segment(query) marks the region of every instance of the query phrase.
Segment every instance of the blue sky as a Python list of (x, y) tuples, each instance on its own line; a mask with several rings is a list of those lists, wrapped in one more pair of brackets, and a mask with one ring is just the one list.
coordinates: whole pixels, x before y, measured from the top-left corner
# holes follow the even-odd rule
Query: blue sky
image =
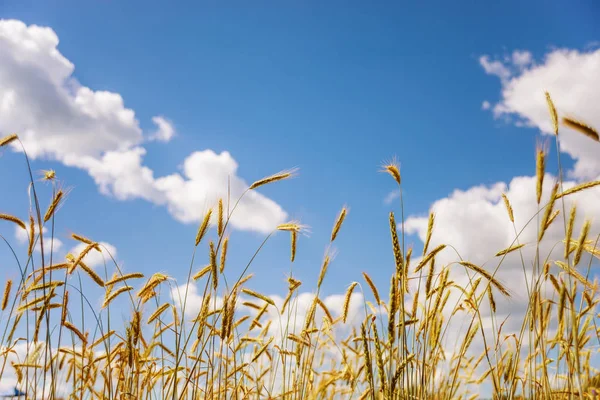
[[(409, 2), (400, 5), (389, 1), (367, 6), (362, 2), (296, 2), (217, 5), (213, 2), (159, 2), (75, 1), (45, 2), (5, 0), (0, 6), (0, 17), (51, 28), (60, 40), (58, 51), (75, 66), (72, 78), (94, 91), (110, 91), (122, 95), (124, 107), (133, 110), (144, 135), (153, 130), (152, 117), (159, 115), (171, 122), (177, 134), (168, 143), (144, 141), (144, 163), (158, 177), (178, 172), (183, 160), (195, 151), (229, 152), (238, 165), (237, 175), (247, 183), (289, 167), (300, 167), (298, 178), (262, 188), (259, 192), (280, 205), (290, 216), (312, 227), (310, 238), (301, 238), (293, 273), (305, 282), (305, 290), (313, 290), (334, 219), (344, 203), (351, 209), (336, 244), (338, 254), (326, 277), (325, 293), (340, 293), (364, 271), (370, 272), (379, 286), (386, 287), (393, 265), (387, 218), (391, 208), (399, 214), (398, 203), (386, 204), (383, 199), (395, 188), (390, 177), (378, 172), (382, 162), (396, 156), (401, 163), (406, 216), (424, 216), (436, 200), (447, 198), (455, 190), (512, 181), (513, 177), (534, 175), (534, 148), (542, 125), (532, 111), (501, 92), (513, 83), (529, 82), (528, 71), (547, 67), (552, 79), (541, 83), (559, 93), (579, 86), (568, 84), (545, 57), (559, 48), (577, 52), (578, 60), (597, 60), (599, 4), (593, 1), (581, 1), (567, 7), (563, 2), (436, 2), (427, 6)], [(37, 157), (33, 170), (54, 168), (70, 192), (63, 209), (57, 215), (56, 235), (65, 243), (64, 251), (75, 246), (67, 236), (73, 231), (114, 245), (124, 269), (150, 274), (161, 269), (183, 282), (187, 273), (198, 222), (181, 223), (165, 207), (139, 198), (124, 201), (103, 194), (85, 169), (68, 167), (56, 157)], [(251, 286), (260, 291), (285, 295), (285, 275), (289, 270), (289, 235), (277, 234), (250, 268), (257, 275)], [(0, 210), (27, 217), (26, 176), (21, 156), (5, 149), (0, 156), (0, 179), (6, 189)], [(234, 229), (230, 245), (231, 276), (242, 269), (264, 237), (264, 233)], [(503, 80), (480, 60), (485, 54), (513, 71)], [(0, 112), (0, 134), (9, 134), (17, 124)], [(409, 243), (420, 249), (419, 218), (415, 218)], [(529, 53), (531, 58), (522, 68), (509, 59), (518, 51)], [(577, 141), (567, 151), (576, 160), (588, 160)], [(505, 106), (504, 111), (481, 110), (484, 101)], [(542, 86), (530, 96), (545, 110)], [(555, 154), (552, 145), (548, 169), (555, 173)], [(14, 229), (1, 227), (0, 231), (14, 241)], [(17, 277), (12, 270), (3, 270), (0, 277)], [(528, 121), (529, 127), (518, 126), (519, 117)], [(565, 100), (565, 108), (582, 108)], [(3, 250), (0, 260), (9, 263)]]
[[(60, 38), (59, 51), (76, 65), (74, 75), (85, 87), (121, 93), (126, 107), (134, 109), (143, 129), (151, 127), (150, 117), (160, 113), (173, 121), (178, 135), (171, 143), (148, 146), (146, 161), (158, 174), (172, 172), (191, 149), (228, 150), (239, 163), (240, 175), (249, 182), (284, 168), (300, 166), (299, 178), (262, 190), (291, 214), (312, 227), (311, 239), (300, 241), (297, 274), (308, 280), (315, 278), (333, 220), (343, 203), (352, 209), (338, 242), (339, 253), (328, 283), (337, 291), (362, 270), (388, 273), (390, 257), (387, 223), (388, 206), (381, 202), (394, 183), (377, 172), (380, 163), (396, 154), (403, 170), (407, 214), (426, 213), (431, 203), (455, 189), (496, 182), (531, 172), (535, 132), (502, 123), (481, 110), (481, 102), (498, 99), (499, 82), (485, 74), (477, 60), (483, 54), (501, 54), (524, 48), (539, 57), (553, 47), (582, 48), (599, 36), (593, 16), (599, 6), (589, 1), (567, 9), (557, 3), (537, 2), (502, 4), (467, 2), (462, 7), (442, 1), (430, 7), (384, 3), (366, 8), (357, 2), (303, 3), (275, 7), (267, 2), (250, 5), (180, 4), (175, 6), (160, 2), (118, 4), (111, 1), (46, 3), (8, 0), (0, 8), (1, 16), (52, 28)], [(66, 185), (74, 187), (59, 224), (58, 234), (67, 234), (69, 229), (116, 244), (121, 260), (132, 269), (147, 271), (165, 269), (175, 275), (186, 266), (196, 226), (177, 223), (164, 210), (141, 200), (121, 202), (99, 195), (93, 182), (82, 172), (39, 161), (35, 168), (55, 167)], [(286, 271), (287, 238), (280, 234), (259, 259), (254, 271)], [(236, 233), (232, 239), (243, 260), (260, 240), (252, 234)], [(2, 181), (23, 187), (24, 177), (2, 168)], [(11, 195), (4, 207), (16, 210), (21, 199)], [(14, 158), (4, 153), (5, 167)], [(577, 29), (564, 22), (577, 20)]]

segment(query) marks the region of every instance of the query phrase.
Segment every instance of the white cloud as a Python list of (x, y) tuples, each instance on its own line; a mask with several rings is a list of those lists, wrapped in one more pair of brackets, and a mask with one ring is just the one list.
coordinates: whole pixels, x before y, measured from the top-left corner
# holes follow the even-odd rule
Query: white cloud
[[(532, 222), (527, 222), (537, 213), (535, 177), (514, 177), (508, 185), (502, 182), (487, 186), (476, 186), (464, 191), (456, 190), (450, 196), (437, 200), (430, 208), (435, 214), (435, 225), (429, 249), (441, 244), (451, 245), (456, 248), (461, 258), (479, 265), (493, 273), (502, 258), (494, 256), (497, 252), (513, 245), (516, 235), (500, 194), (505, 192), (513, 206), (516, 229), (520, 233), (518, 242), (528, 244), (519, 252), (513, 252), (504, 259), (495, 276), (511, 291), (512, 297), (508, 300), (495, 291), (497, 307), (497, 320), (502, 321), (505, 317), (510, 316), (502, 332), (506, 334), (518, 331), (524, 318), (528, 302), (527, 289), (523, 267), (530, 279), (535, 255), (538, 219), (534, 218)], [(593, 221), (589, 237), (593, 239), (600, 231), (600, 189), (594, 188), (564, 198), (567, 214), (574, 202), (577, 206), (577, 217), (573, 236), (578, 237), (585, 216)], [(546, 233), (540, 247), (540, 256), (551, 260), (562, 259), (564, 231), (563, 218), (559, 215)], [(418, 235), (422, 242), (426, 239), (428, 217), (409, 217), (405, 224), (406, 232)], [(436, 266), (439, 267), (460, 261), (459, 256), (449, 247), (436, 255)], [(451, 264), (449, 279), (464, 287), (468, 286), (469, 280), (462, 266)], [(543, 205), (548, 201), (556, 177), (546, 174), (542, 200)], [(491, 335), (491, 314), (487, 304), (481, 309), (485, 327)], [(459, 326), (453, 324), (448, 337), (450, 342), (459, 336)], [(575, 181), (564, 182), (565, 190), (575, 185)], [(457, 296), (450, 296), (449, 305), (456, 305)], [(590, 255), (586, 255), (581, 263), (588, 264)], [(562, 212), (562, 204), (554, 207)]]
[[(44, 252), (47, 256), (51, 251), (55, 253), (61, 249), (63, 245), (62, 241), (56, 237), (52, 238), (48, 233), (48, 229), (45, 227), (43, 227), (43, 238)], [(27, 232), (20, 227), (15, 227), (15, 236), (17, 240), (20, 244), (29, 244), (30, 229), (27, 225)], [(41, 253), (41, 245), (38, 237), (34, 250)], [(36, 223), (34, 230), (36, 237), (38, 232), (38, 226)]]
[[(198, 289), (198, 286), (192, 281), (187, 288), (187, 302), (186, 299), (186, 284), (182, 284), (171, 288), (170, 296), (174, 304), (180, 311), (183, 307), (184, 302), (186, 307), (185, 312), (185, 316), (188, 321), (197, 317), (203, 303), (204, 298)], [(219, 309), (223, 306), (224, 299), (219, 296), (213, 296), (209, 305), (209, 311), (213, 311)]]
[[(534, 63), (526, 52), (514, 52), (510, 62), (490, 61), (489, 56), (481, 56), (480, 63), (486, 73), (498, 76), (502, 83), (501, 100), (491, 108), (496, 118), (502, 117), (511, 120), (518, 126), (536, 127), (546, 134), (554, 134), (544, 92), (548, 91), (552, 97), (560, 117), (569, 116), (578, 118), (595, 127), (600, 127), (600, 115), (597, 111), (597, 106), (600, 102), (600, 49), (585, 51), (558, 49), (547, 54), (541, 63)], [(569, 129), (560, 127), (561, 149), (573, 158), (576, 162), (571, 176), (576, 178), (595, 179), (600, 173), (600, 160), (597, 156), (600, 150), (600, 144), (592, 142), (586, 137)]]
[(163, 142), (168, 142), (174, 137), (175, 133), (175, 129), (170, 121), (161, 116), (156, 116), (152, 118), (153, 123), (159, 128), (150, 136), (150, 140), (155, 140)]
[[(117, 93), (93, 90), (80, 84), (73, 76), (75, 65), (58, 51), (59, 38), (52, 29), (33, 25), (29, 26), (17, 20), (0, 20), (0, 135), (17, 132), (32, 159), (45, 158), (87, 171), (94, 180), (103, 194), (113, 196), (120, 200), (141, 199), (166, 207), (177, 220), (188, 223), (200, 221), (207, 207), (215, 205), (217, 199), (227, 193), (228, 176), (231, 178), (232, 199), (236, 199), (248, 186), (237, 174), (237, 163), (227, 151), (217, 154), (210, 150), (198, 151), (191, 154), (183, 161), (183, 174), (175, 173), (162, 177), (155, 177), (152, 169), (142, 163), (146, 150), (142, 147), (144, 136), (134, 111), (125, 107), (123, 98)], [(231, 221), (232, 228), (268, 232), (288, 217), (278, 204), (257, 192), (249, 192), (240, 202)], [(174, 126), (165, 116), (155, 116), (152, 120), (158, 129), (149, 135), (149, 140), (168, 142), (175, 134)], [(19, 146), (13, 145), (14, 151), (19, 151)]]
[(485, 69), (486, 73), (497, 76), (503, 80), (509, 78), (511, 74), (508, 68), (500, 61), (496, 60), (494, 61), (490, 60), (489, 56), (485, 55), (480, 57), (479, 61), (482, 67)]
[(532, 63), (533, 62), (533, 58), (531, 53), (527, 51), (520, 51), (518, 50), (513, 52), (512, 57), (512, 63), (516, 66), (522, 68), (526, 67)]
[(482, 104), (481, 108), (484, 110), (486, 110), (490, 109), (491, 105), (489, 101), (485, 100), (487, 101), (483, 101)]
[[(117, 249), (112, 245), (108, 243), (104, 242), (99, 242), (99, 245), (102, 252), (97, 252), (99, 251), (93, 249), (83, 258), (83, 262), (87, 265), (92, 268), (96, 268), (106, 265), (104, 264), (111, 265), (112, 259), (117, 257)], [(70, 253), (76, 257), (88, 246), (84, 243), (80, 243), (70, 250)], [(110, 253), (105, 253), (108, 251)]]
[(394, 190), (390, 192), (389, 192), (384, 199), (384, 203), (388, 205), (392, 203), (392, 202), (400, 197), (400, 190)]

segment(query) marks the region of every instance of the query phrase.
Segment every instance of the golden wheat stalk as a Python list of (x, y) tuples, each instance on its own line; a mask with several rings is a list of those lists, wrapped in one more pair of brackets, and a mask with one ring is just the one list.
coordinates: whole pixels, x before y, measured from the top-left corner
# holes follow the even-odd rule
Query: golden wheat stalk
[(447, 246), (444, 244), (440, 244), (442, 245), (439, 245), (435, 248), (423, 258), (415, 269), (415, 273), (417, 273), (434, 257)]
[(510, 220), (513, 224), (514, 222), (514, 218), (513, 209), (507, 196), (505, 195), (507, 194), (502, 193), (502, 197)]
[(296, 176), (299, 169), (295, 168), (288, 170), (282, 171), (267, 177), (261, 179), (254, 182), (249, 188), (249, 190), (254, 190), (261, 186), (275, 182), (291, 178)]
[(330, 241), (333, 242), (336, 238), (338, 234), (342, 224), (347, 214), (348, 210), (346, 206), (344, 206), (340, 212), (340, 213), (337, 218), (333, 228), (332, 230), (331, 237)]
[(58, 190), (47, 210), (44, 217), (44, 222), (46, 222), (52, 217), (64, 194), (62, 190)]
[(30, 215), (29, 218), (29, 226), (28, 239), (29, 237), (28, 246), (28, 251), (27, 253), (30, 258), (33, 253), (34, 244), (35, 240), (35, 223), (34, 219), (32, 215)]
[(229, 239), (230, 238), (226, 237), (223, 242), (221, 252), (220, 262), (219, 269), (221, 274), (225, 273), (224, 272), (226, 259), (228, 247), (228, 243)]
[(350, 302), (351, 300), (352, 293), (354, 289), (357, 285), (359, 283), (355, 282), (352, 282), (350, 286), (348, 288), (345, 294), (344, 300), (343, 307), (342, 319), (344, 323), (346, 323), (348, 315)]
[(148, 317), (147, 324), (150, 324), (160, 316), (170, 305), (169, 303), (165, 303), (162, 305), (156, 310)]
[(377, 288), (370, 277), (366, 272), (363, 272), (363, 276), (365, 280), (370, 288), (376, 301), (377, 305), (381, 305), (381, 300)]
[(323, 263), (321, 267), (317, 283), (317, 287), (320, 288), (323, 282), (327, 272), (330, 261), (330, 256), (331, 255), (327, 254), (324, 259)]
[(133, 287), (129, 286), (124, 286), (107, 295), (103, 303), (102, 308), (106, 308), (116, 297), (125, 292), (133, 289)]
[(102, 279), (95, 271), (82, 261), (80, 261), (79, 264), (80, 268), (97, 284), (101, 287), (105, 287), (105, 283)]
[(218, 202), (218, 213), (217, 226), (217, 230), (218, 236), (222, 236), (224, 227), (223, 214), (224, 214), (223, 207), (223, 200), (220, 198)]
[(397, 161), (393, 159), (389, 162), (383, 164), (381, 172), (384, 172), (389, 174), (396, 181), (398, 185), (401, 185), (401, 179), (400, 168)]
[(3, 294), (0, 310), (3, 311), (5, 310), (8, 304), (9, 299), (12, 287), (12, 280), (8, 279), (6, 283)]
[(294, 262), (296, 253), (297, 243), (297, 231), (291, 231), (291, 253), (290, 258), (291, 262)]
[(8, 145), (19, 138), (18, 137), (16, 134), (12, 134), (7, 136), (6, 136), (1, 139), (0, 140), (0, 148)]
[(274, 339), (274, 337), (271, 337), (267, 343), (266, 343), (259, 349), (251, 360), (251, 363), (253, 363), (266, 351), (268, 347)]
[(68, 321), (64, 321), (63, 326), (72, 332), (79, 338), (82, 343), (86, 344), (87, 342), (87, 337), (74, 325), (70, 322)]
[(472, 263), (464, 261), (461, 261), (458, 263), (468, 268), (473, 270), (478, 273), (484, 277), (506, 297), (510, 297), (510, 294), (506, 288), (495, 278), (484, 269)]
[(595, 141), (600, 141), (600, 137), (597, 131), (592, 127), (582, 122), (572, 118), (568, 117), (563, 117), (562, 121), (564, 125), (583, 134), (588, 137)]
[(596, 180), (598, 181), (587, 182), (577, 185), (561, 193), (556, 196), (557, 199), (591, 188), (600, 185), (600, 180)]
[(242, 292), (250, 296), (264, 301), (269, 304), (273, 306), (275, 306), (275, 305), (274, 301), (270, 298), (266, 296), (252, 290), (250, 289), (244, 288), (243, 287)]
[(538, 143), (536, 151), (536, 200), (538, 205), (540, 204), (542, 193), (543, 184), (545, 172), (545, 168), (546, 154), (545, 145), (541, 143)]
[(201, 278), (211, 271), (212, 270), (212, 266), (209, 264), (208, 264), (195, 274), (192, 278), (193, 280), (197, 280)]
[(212, 213), (212, 209), (209, 209), (205, 215), (205, 216), (198, 230), (195, 241), (195, 246), (199, 246), (198, 245), (206, 233), (208, 229), (209, 224)]
[(213, 289), (216, 290), (218, 286), (219, 279), (218, 272), (218, 268), (216, 260), (216, 253), (215, 246), (213, 241), (210, 241), (209, 246), (209, 258), (211, 270), (211, 274), (213, 286)]
[(317, 302), (320, 308), (322, 309), (326, 316), (330, 324), (333, 324), (334, 320), (329, 310), (325, 304), (321, 299), (317, 297)]
[(14, 216), (7, 214), (0, 213), (0, 220), (4, 220), (15, 223), (16, 224), (20, 227), (25, 230), (27, 230), (27, 228), (24, 222), (18, 218)]
[(130, 273), (115, 277), (105, 282), (105, 286), (107, 287), (112, 286), (117, 283), (119, 283), (126, 280), (133, 279), (139, 279), (144, 277), (143, 273), (135, 272), (134, 273)]
[(571, 253), (571, 239), (574, 227), (574, 225), (576, 214), (576, 208), (575, 204), (573, 204), (570, 211), (569, 219), (567, 227), (567, 230), (565, 238), (565, 243), (564, 258), (567, 259)]
[(550, 95), (548, 91), (545, 91), (545, 95), (553, 127), (554, 135), (558, 135), (559, 126), (558, 123), (558, 117), (556, 109)]
[(496, 256), (500, 256), (508, 254), (519, 249), (523, 248), (526, 244), (517, 244), (519, 245), (514, 245), (507, 248), (496, 253)]
[(584, 223), (576, 248), (575, 256), (574, 257), (573, 266), (577, 266), (579, 263), (581, 259), (582, 253), (583, 255), (584, 244), (586, 240), (588, 234), (591, 227), (591, 223), (588, 219)]
[(68, 312), (68, 306), (69, 296), (69, 292), (67, 291), (65, 291), (63, 298), (62, 308), (61, 317), (61, 324), (65, 324), (64, 323), (66, 320)]

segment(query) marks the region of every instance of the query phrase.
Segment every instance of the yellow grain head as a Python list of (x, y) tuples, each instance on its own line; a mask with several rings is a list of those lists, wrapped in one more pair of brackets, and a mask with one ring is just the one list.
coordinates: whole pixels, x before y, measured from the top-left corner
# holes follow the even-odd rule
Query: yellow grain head
[(337, 218), (331, 233), (331, 242), (333, 242), (337, 236), (343, 222), (346, 217), (348, 210), (348, 209), (345, 205), (340, 212), (340, 213)]
[(205, 216), (198, 230), (197, 235), (195, 241), (195, 246), (197, 246), (205, 235), (208, 229), (212, 213), (212, 209), (209, 209), (205, 215)]
[(553, 130), (555, 135), (558, 135), (558, 117), (556, 109), (549, 93), (546, 90), (545, 95), (551, 120), (553, 126)]
[(401, 177), (399, 164), (396, 159), (397, 158), (393, 158), (392, 160), (383, 164), (382, 169), (381, 171), (389, 174), (396, 181), (398, 185), (401, 185)]
[(537, 145), (536, 152), (536, 197), (537, 203), (539, 206), (541, 199), (542, 191), (545, 172), (545, 166), (547, 151), (545, 142), (540, 141)]
[(348, 315), (350, 302), (351, 300), (352, 293), (354, 289), (358, 283), (356, 282), (351, 282), (353, 283), (349, 286), (347, 290), (344, 298), (342, 318), (343, 322), (346, 323)]
[(12, 280), (8, 279), (5, 286), (0, 309), (3, 311), (5, 310), (8, 304), (12, 286)]
[(564, 125), (574, 130), (579, 132), (593, 140), (597, 142), (600, 141), (600, 137), (597, 131), (592, 127), (588, 125), (583, 122), (570, 117), (563, 117), (562, 121)]
[(295, 168), (288, 170), (282, 171), (254, 182), (249, 188), (249, 190), (254, 190), (261, 186), (275, 182), (288, 179), (296, 176), (298, 170)]

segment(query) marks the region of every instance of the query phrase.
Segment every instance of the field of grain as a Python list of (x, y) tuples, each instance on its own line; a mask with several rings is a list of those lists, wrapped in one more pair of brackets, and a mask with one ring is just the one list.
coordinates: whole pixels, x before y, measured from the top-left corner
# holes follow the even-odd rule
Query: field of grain
[[(405, 244), (402, 198), (389, 217), (389, 243), (396, 267), (389, 271), (389, 287), (376, 287), (366, 270), (362, 282), (350, 282), (340, 310), (330, 310), (319, 296), (331, 260), (329, 251), (321, 263), (317, 287), (309, 289), (315, 294), (306, 313), (299, 314), (294, 306), (302, 283), (289, 275), (286, 301), (279, 305), (266, 295), (252, 291), (252, 259), (240, 277), (227, 276), (228, 223), (238, 203), (223, 198), (206, 215), (195, 237), (194, 259), (204, 261), (204, 268), (189, 268), (189, 283), (201, 284), (203, 300), (196, 318), (186, 318), (186, 295), (178, 304), (168, 295), (175, 284), (167, 274), (123, 273), (116, 262), (100, 274), (82, 261), (91, 252), (100, 252), (110, 261), (110, 251), (82, 232), (71, 237), (84, 246), (82, 251), (57, 261), (43, 244), (53, 240), (53, 223), (66, 196), (53, 171), (46, 171), (42, 180), (53, 185), (52, 199), (39, 199), (36, 192), (37, 181), (29, 168), (30, 219), (0, 213), (0, 223), (14, 225), (28, 234), (28, 254), (14, 254), (14, 268), (19, 268), (20, 279), (3, 282), (0, 322), (0, 382), (15, 376), (15, 386), (32, 399), (480, 399), (480, 387), (486, 385), (497, 399), (593, 398), (599, 380), (593, 361), (600, 344), (596, 322), (598, 283), (592, 277), (593, 259), (599, 257), (598, 238), (590, 236), (591, 221), (586, 221), (580, 231), (573, 230), (578, 208), (565, 206), (568, 197), (600, 185), (599, 181), (586, 182), (563, 191), (559, 152), (557, 182), (545, 181), (547, 154), (545, 146), (536, 148), (537, 212), (528, 222), (537, 226), (537, 242), (524, 243), (519, 235), (524, 226), (515, 226), (511, 199), (503, 195), (506, 218), (513, 223), (515, 233), (513, 245), (488, 256), (492, 261), (484, 267), (462, 259), (450, 265), (436, 265), (436, 256), (443, 251), (458, 251), (445, 245), (429, 246), (431, 234), (437, 228), (435, 214), (430, 215), (423, 253), (416, 255)], [(523, 262), (523, 274), (513, 279), (527, 281), (528, 310), (516, 333), (503, 333), (504, 318), (496, 318), (498, 300), (512, 297), (510, 286), (495, 277), (504, 257), (517, 254), (527, 247), (539, 248), (550, 225), (559, 225), (564, 233), (559, 259), (550, 258), (538, 251), (533, 265)], [(592, 141), (599, 141), (598, 133), (583, 122), (559, 117), (549, 94), (545, 94), (558, 150), (561, 124), (580, 132)], [(290, 236), (290, 261), (295, 261), (297, 239), (306, 228), (298, 221), (280, 224), (274, 234)], [(362, 290), (366, 317), (358, 324), (350, 324), (349, 307), (352, 293)], [(84, 279), (105, 290), (102, 308), (97, 310), (81, 288)], [(248, 192), (289, 178), (296, 173), (290, 169), (257, 181), (248, 187)], [(333, 219), (329, 247), (344, 230), (344, 220), (351, 217), (346, 207)], [(110, 317), (115, 299), (126, 300), (131, 312), (128, 321)], [(397, 163), (382, 165), (382, 170), (402, 193), (402, 177)], [(464, 334), (450, 346), (444, 339), (452, 333), (455, 318), (466, 322)], [(460, 269), (470, 278), (466, 286), (452, 280), (450, 271)], [(17, 133), (0, 139), (2, 149), (20, 144)], [(480, 309), (490, 309), (492, 317), (483, 320)], [(472, 347), (473, 341), (483, 342), (483, 352)], [(552, 188), (548, 200), (541, 196), (545, 187)], [(481, 327), (491, 324), (496, 335)], [(0, 160), (0, 168), (14, 168)], [(73, 313), (76, 304), (81, 315)]]

